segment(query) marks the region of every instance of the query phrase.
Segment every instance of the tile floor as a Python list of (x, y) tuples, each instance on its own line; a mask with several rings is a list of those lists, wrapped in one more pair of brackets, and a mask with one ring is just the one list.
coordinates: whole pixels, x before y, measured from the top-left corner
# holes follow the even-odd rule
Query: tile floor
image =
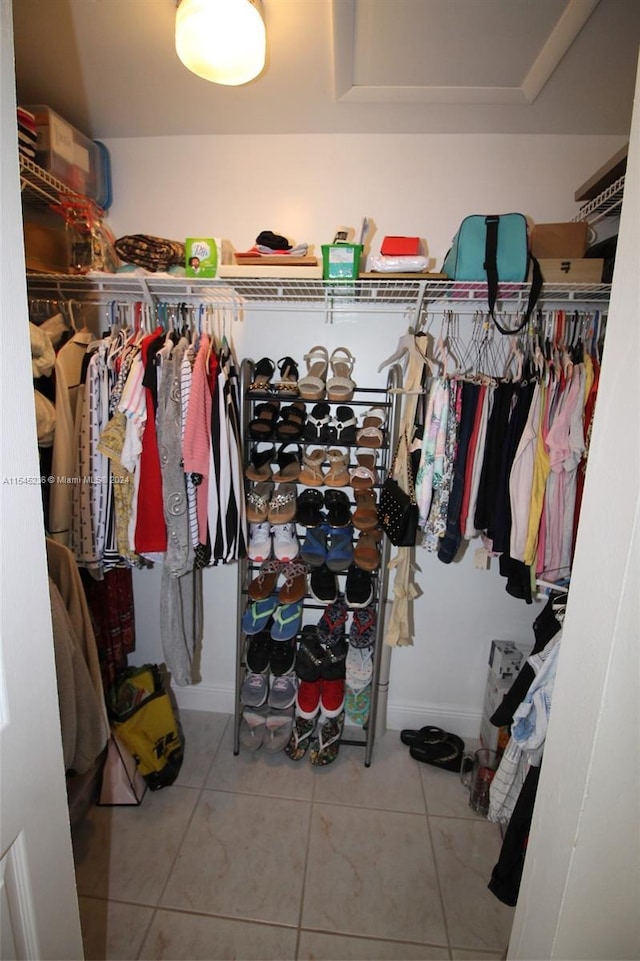
[(178, 781), (170, 788), (146, 795), (140, 807), (93, 808), (74, 831), (77, 882), (86, 959), (254, 959), (350, 961), (504, 958), (514, 911), (499, 902), (485, 887), (501, 846), (498, 828), (469, 810), (466, 794), (456, 775), (413, 761), (395, 731), (376, 740), (371, 768), (365, 769), (361, 747), (343, 746), (335, 764), (323, 769), (266, 753), (232, 755), (232, 719), (225, 715), (186, 711), (180, 713), (186, 737), (185, 759)]

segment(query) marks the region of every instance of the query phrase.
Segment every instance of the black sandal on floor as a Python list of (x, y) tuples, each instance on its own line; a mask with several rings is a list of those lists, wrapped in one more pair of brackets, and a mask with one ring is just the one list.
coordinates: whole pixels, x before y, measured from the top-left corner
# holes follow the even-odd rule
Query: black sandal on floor
[(280, 380), (275, 383), (273, 389), (284, 394), (293, 395), (298, 395), (299, 391), (298, 382), (298, 368), (296, 363), (290, 356), (286, 356), (278, 361), (278, 369), (280, 373)]
[(403, 729), (400, 735), (402, 743), (409, 746), (415, 743), (423, 742), (429, 744), (434, 744), (443, 742), (448, 737), (447, 732), (438, 727), (432, 726), (426, 726), (419, 729)]
[(449, 733), (445, 740), (434, 744), (428, 744), (423, 741), (419, 741), (411, 745), (409, 749), (411, 757), (424, 763), (455, 773), (459, 773), (463, 762), (465, 745), (463, 740), (455, 735)]
[(252, 393), (268, 394), (270, 390), (270, 383), (276, 368), (274, 363), (269, 357), (263, 357), (255, 366), (253, 372), (253, 379), (248, 389)]

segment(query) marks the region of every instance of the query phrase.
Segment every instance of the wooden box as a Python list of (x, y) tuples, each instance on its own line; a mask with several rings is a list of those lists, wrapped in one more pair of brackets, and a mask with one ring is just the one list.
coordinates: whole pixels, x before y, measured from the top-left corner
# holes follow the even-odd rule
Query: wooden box
[(583, 258), (588, 246), (588, 224), (584, 222), (567, 222), (565, 223), (535, 224), (531, 232), (530, 239), (531, 254), (538, 259), (563, 258), (573, 259), (578, 258)]
[(560, 284), (568, 283), (585, 284), (597, 284), (602, 283), (603, 259), (592, 258), (556, 259), (541, 259), (539, 263), (544, 282)]

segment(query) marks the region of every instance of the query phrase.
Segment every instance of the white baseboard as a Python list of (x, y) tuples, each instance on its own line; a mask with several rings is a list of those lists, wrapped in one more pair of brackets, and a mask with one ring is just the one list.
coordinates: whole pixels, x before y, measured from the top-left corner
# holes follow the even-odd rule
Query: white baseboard
[(179, 709), (218, 713), (233, 714), (235, 702), (235, 689), (230, 686), (217, 686), (200, 683), (195, 685), (181, 687), (172, 684), (172, 691)]
[[(465, 710), (455, 706), (434, 706), (427, 704), (407, 704), (389, 701), (387, 706), (386, 729), (396, 731), (406, 728), (415, 729), (428, 725), (436, 726), (466, 739), (477, 739), (479, 735), (482, 713), (478, 711)], [(234, 712), (235, 693), (233, 687), (201, 684), (185, 687), (171, 686), (179, 709), (191, 710), (230, 714)]]
[(453, 706), (437, 706), (426, 704), (404, 704), (389, 700), (387, 710), (387, 729), (397, 731), (407, 728), (412, 729), (418, 729), (424, 726), (437, 726), (466, 740), (471, 739), (477, 739), (479, 735), (482, 716), (481, 711), (473, 711)]

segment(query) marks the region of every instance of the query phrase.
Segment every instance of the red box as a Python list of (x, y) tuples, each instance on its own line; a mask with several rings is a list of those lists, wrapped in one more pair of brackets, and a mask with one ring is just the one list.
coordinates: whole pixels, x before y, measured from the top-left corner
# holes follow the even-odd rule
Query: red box
[(420, 237), (392, 236), (386, 236), (383, 240), (380, 251), (383, 256), (413, 256), (420, 255)]

